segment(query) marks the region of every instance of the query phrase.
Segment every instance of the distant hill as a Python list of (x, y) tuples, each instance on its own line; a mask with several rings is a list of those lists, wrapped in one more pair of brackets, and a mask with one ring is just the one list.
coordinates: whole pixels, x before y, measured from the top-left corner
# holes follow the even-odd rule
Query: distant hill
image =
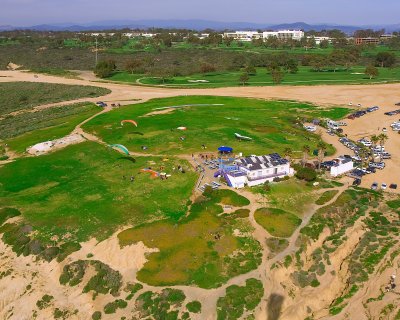
[(133, 29), (164, 28), (170, 28), (200, 30), (211, 29), (220, 31), (223, 30), (242, 30), (246, 29), (253, 30), (261, 30), (270, 29), (274, 30), (283, 29), (301, 29), (306, 31), (315, 30), (317, 31), (326, 30), (338, 29), (348, 34), (352, 34), (355, 30), (370, 28), (375, 30), (384, 28), (387, 32), (400, 31), (400, 24), (388, 25), (375, 25), (354, 26), (327, 24), (308, 24), (304, 22), (299, 22), (279, 24), (268, 24), (245, 22), (227, 22), (203, 20), (114, 20), (108, 21), (99, 21), (88, 24), (74, 24), (70, 23), (50, 24), (35, 25), (26, 27), (18, 26), (0, 26), (0, 31), (20, 29), (27, 29), (41, 31), (87, 31), (91, 30), (96, 31), (114, 29), (122, 29), (126, 28)]

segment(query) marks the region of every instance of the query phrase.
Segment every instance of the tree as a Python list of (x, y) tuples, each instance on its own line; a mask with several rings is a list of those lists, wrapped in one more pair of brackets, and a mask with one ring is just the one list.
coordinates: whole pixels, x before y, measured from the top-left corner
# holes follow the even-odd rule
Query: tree
[(325, 156), (325, 152), (327, 148), (326, 144), (325, 143), (321, 141), (322, 142), (319, 142), (317, 146), (318, 150), (318, 159), (319, 165), (318, 163), (318, 168), (320, 171), (321, 164), (323, 161)]
[(396, 62), (396, 58), (394, 54), (395, 53), (387, 52), (379, 52), (376, 57), (375, 61), (377, 66), (384, 67), (392, 67)]
[(247, 72), (246, 72), (242, 73), (242, 74), (239, 79), (240, 82), (243, 86), (247, 84), (249, 79), (249, 76)]
[(288, 147), (284, 149), (284, 154), (287, 160), (290, 161), (291, 157), (291, 156), (293, 152), (291, 148)]
[(253, 65), (249, 65), (245, 68), (245, 72), (249, 74), (247, 75), (255, 75), (257, 74), (257, 70), (256, 69)]
[(382, 160), (382, 148), (387, 140), (388, 138), (388, 137), (385, 133), (381, 133), (378, 137), (379, 139), (379, 143), (381, 147), (380, 160), (381, 162)]
[(377, 77), (379, 74), (379, 70), (374, 66), (370, 65), (366, 67), (365, 72), (366, 75), (370, 77), (368, 78), (371, 79)]
[(364, 145), (360, 145), (359, 156), (361, 159), (361, 166), (362, 168), (366, 167), (364, 166), (366, 161), (366, 159), (368, 159), (370, 153), (368, 152), (370, 152)]
[(132, 74), (142, 65), (142, 61), (138, 59), (129, 59), (125, 64), (125, 69)]
[[(371, 140), (372, 144), (372, 147), (375, 148), (378, 143), (380, 139), (377, 135), (373, 135), (370, 140)], [(372, 161), (375, 162), (375, 159), (372, 152), (371, 151)]]
[(275, 84), (277, 84), (281, 83), (284, 77), (284, 73), (279, 69), (281, 68), (272, 70), (271, 75), (272, 75), (272, 79)]
[(116, 67), (115, 61), (110, 59), (111, 60), (105, 60), (98, 62), (95, 68), (94, 72), (96, 75), (98, 77), (102, 78), (106, 78), (112, 75), (113, 72), (115, 71)]
[(205, 62), (201, 64), (200, 69), (201, 73), (205, 73), (214, 72), (216, 71), (216, 67), (212, 64), (207, 62)]
[(327, 49), (329, 46), (329, 41), (327, 40), (322, 40), (319, 45), (321, 49)]
[(298, 64), (297, 60), (293, 59), (288, 59), (286, 62), (284, 67), (286, 71), (294, 74), (298, 72)]
[(309, 153), (310, 153), (310, 146), (306, 145), (304, 145), (302, 149), (303, 153), (303, 161), (302, 159), (303, 167), (304, 167), (307, 162)]
[(309, 168), (303, 167), (296, 171), (296, 177), (301, 180), (309, 181), (313, 181), (317, 178), (317, 174), (315, 170), (311, 168)]

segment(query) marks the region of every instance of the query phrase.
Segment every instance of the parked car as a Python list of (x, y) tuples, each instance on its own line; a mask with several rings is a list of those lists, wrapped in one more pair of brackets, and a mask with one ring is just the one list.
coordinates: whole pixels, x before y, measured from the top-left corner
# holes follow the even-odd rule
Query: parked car
[(359, 186), (361, 183), (361, 179), (360, 178), (356, 178), (356, 180), (355, 178), (352, 184), (354, 186)]
[(376, 172), (376, 168), (370, 167), (368, 167), (367, 170), (371, 172), (369, 173), (375, 173)]
[(378, 184), (379, 183), (376, 182), (372, 183), (371, 188), (373, 190), (377, 190), (378, 188)]
[(397, 189), (397, 184), (390, 184), (389, 187), (391, 189)]
[(385, 168), (385, 163), (383, 162), (371, 162), (370, 161), (369, 166), (374, 168), (381, 169), (381, 170)]
[(382, 130), (382, 132), (387, 132), (387, 128), (384, 127)]
[(384, 190), (388, 189), (387, 188), (387, 184), (386, 183), (382, 183), (381, 185), (381, 189)]

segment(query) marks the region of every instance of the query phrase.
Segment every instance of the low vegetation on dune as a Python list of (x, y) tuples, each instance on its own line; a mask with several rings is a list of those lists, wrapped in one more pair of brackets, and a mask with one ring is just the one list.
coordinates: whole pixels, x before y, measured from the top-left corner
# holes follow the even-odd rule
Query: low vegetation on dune
[[(151, 253), (148, 257), (148, 261), (138, 273), (138, 280), (155, 286), (184, 284), (198, 286), (204, 288), (211, 288), (219, 286), (233, 276), (247, 272), (256, 268), (261, 261), (261, 245), (248, 234), (251, 229), (250, 224), (232, 214), (220, 215), (223, 211), (219, 203), (241, 206), (249, 204), (248, 200), (229, 190), (214, 191), (205, 198), (199, 200), (192, 205), (188, 216), (178, 222), (165, 220), (143, 225), (121, 232), (118, 237), (122, 246), (142, 241), (146, 246), (159, 249), (159, 252)], [(233, 235), (233, 229), (238, 229), (242, 233), (239, 237)]]
[[(327, 277), (335, 277), (337, 270), (333, 268), (332, 260), (338, 250), (347, 245), (354, 246), (347, 252), (346, 261), (348, 268), (345, 274), (341, 274), (347, 284), (344, 290), (330, 304), (330, 314), (335, 315), (341, 313), (350, 300), (370, 277), (377, 272), (378, 267), (380, 273), (391, 265), (391, 261), (400, 253), (395, 246), (400, 228), (399, 215), (395, 213), (395, 200), (389, 201), (385, 204), (382, 194), (361, 188), (345, 190), (332, 204), (319, 208), (309, 222), (301, 231), (302, 236), (299, 249), (294, 256), (294, 270), (291, 274), (291, 279), (298, 288), (313, 287), (319, 287), (321, 276), (327, 281)], [(309, 252), (308, 246), (315, 241), (323, 241), (323, 245)], [(351, 233), (358, 230), (357, 241), (349, 243)], [(287, 267), (292, 264), (292, 256), (287, 256), (283, 265)], [(332, 199), (332, 195), (326, 196), (324, 192), (323, 197)], [(320, 202), (326, 203), (326, 199)]]
[(326, 191), (323, 193), (321, 195), (316, 201), (315, 203), (318, 205), (323, 205), (332, 200), (334, 197), (338, 192), (337, 190), (329, 190), (331, 191)]
[(22, 113), (14, 116), (10, 116), (0, 119), (0, 139), (4, 140), (8, 147), (13, 151), (20, 153), (24, 152), (28, 147), (38, 143), (63, 137), (67, 135), (80, 123), (91, 116), (99, 112), (101, 108), (91, 103), (82, 103), (63, 106), (59, 106), (40, 110), (33, 112)]
[[(283, 152), (286, 148), (299, 149), (307, 143), (314, 150), (320, 140), (320, 136), (307, 132), (300, 122), (305, 119), (322, 118), (328, 117), (335, 119), (343, 118), (350, 110), (346, 108), (320, 108), (307, 104), (288, 101), (269, 101), (227, 97), (187, 96), (162, 99), (156, 99), (143, 103), (120, 108), (94, 118), (83, 126), (85, 130), (97, 135), (108, 143), (122, 143), (133, 151), (142, 151), (142, 146), (148, 147), (147, 152), (154, 154), (186, 154), (202, 150), (202, 145), (212, 152), (222, 145), (229, 145), (236, 151), (246, 154), (264, 154), (268, 152)], [(122, 119), (135, 119), (140, 125), (136, 128), (119, 125)], [(235, 139), (235, 133), (250, 137), (252, 141), (240, 142)], [(327, 152), (331, 154), (334, 150), (333, 146), (328, 146)], [(182, 126), (188, 129), (183, 132), (176, 129)], [(169, 111), (159, 114), (149, 114), (162, 111)]]
[(25, 110), (29, 110), (37, 106), (52, 103), (64, 102), (69, 100), (73, 100), (81, 98), (91, 98), (105, 95), (111, 92), (108, 89), (91, 86), (68, 85), (34, 82), (7, 82), (3, 83), (0, 83), (0, 117), (16, 111)]
[(253, 314), (253, 311), (261, 301), (264, 291), (262, 282), (253, 278), (251, 278), (246, 280), (245, 286), (240, 286), (234, 285), (227, 287), (225, 295), (219, 298), (217, 304), (217, 320), (232, 320), (241, 319), (243, 315), (248, 316)]
[(82, 293), (86, 293), (88, 292), (93, 294), (93, 298), (94, 300), (99, 293), (104, 295), (109, 294), (113, 296), (119, 296), (122, 285), (122, 275), (117, 271), (112, 269), (100, 261), (94, 260), (79, 260), (72, 263), (65, 265), (59, 280), (61, 285), (78, 286), (83, 280), (83, 279), (87, 273), (91, 272), (92, 276), (88, 279), (83, 288)]

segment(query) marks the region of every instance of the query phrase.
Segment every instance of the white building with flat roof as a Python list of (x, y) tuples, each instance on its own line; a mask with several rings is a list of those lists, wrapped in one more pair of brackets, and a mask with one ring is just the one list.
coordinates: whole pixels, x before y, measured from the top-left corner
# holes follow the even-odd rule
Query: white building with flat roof
[(332, 43), (332, 38), (328, 37), (320, 36), (308, 36), (307, 39), (314, 39), (316, 44), (317, 45), (321, 45), (319, 44), (323, 41), (329, 41), (327, 42)]
[(254, 39), (259, 39), (263, 37), (263, 34), (256, 31), (236, 31), (234, 32), (225, 32), (223, 36), (227, 38), (233, 38), (234, 40), (248, 42), (252, 41)]
[(288, 39), (297, 40), (301, 40), (304, 36), (304, 32), (300, 30), (281, 30), (277, 31), (267, 31), (263, 32), (251, 31), (245, 31), (225, 32), (223, 36), (228, 38), (232, 38), (235, 40), (240, 41), (249, 42), (255, 39), (267, 39), (271, 37), (275, 37), (281, 40), (290, 40)]
[(274, 153), (269, 155), (259, 156), (251, 156), (235, 160), (236, 166), (235, 168), (224, 172), (224, 176), (229, 186), (236, 188), (242, 188), (246, 185), (250, 186), (254, 186), (263, 184), (267, 181), (272, 182), (276, 178), (282, 178), (286, 176), (294, 176), (294, 169), (290, 167), (290, 163), (287, 159), (281, 158), (280, 154)]
[(332, 160), (336, 163), (331, 167), (330, 172), (331, 176), (335, 177), (343, 174), (352, 170), (353, 170), (354, 164), (351, 158), (339, 157), (335, 159)]
[(275, 37), (281, 40), (291, 40), (289, 39), (296, 40), (301, 40), (304, 36), (304, 32), (300, 30), (281, 30), (277, 31), (267, 31), (263, 32), (263, 38), (266, 39), (270, 38), (271, 37)]

